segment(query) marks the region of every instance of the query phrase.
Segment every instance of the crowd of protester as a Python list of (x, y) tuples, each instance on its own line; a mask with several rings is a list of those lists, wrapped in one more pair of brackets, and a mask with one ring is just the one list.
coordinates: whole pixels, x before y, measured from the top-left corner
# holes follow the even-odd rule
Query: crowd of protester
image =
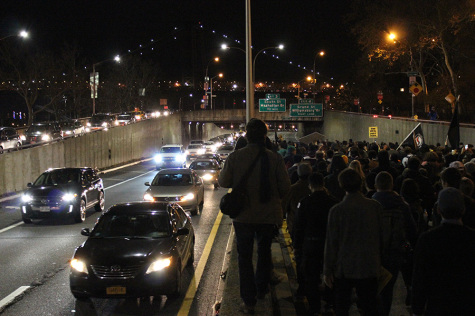
[[(424, 145), (420, 148), (399, 147), (397, 143), (381, 143), (350, 140), (340, 142), (319, 141), (308, 145), (279, 140), (274, 148), (283, 158), (291, 184), (290, 190), (282, 200), (283, 213), (291, 239), (297, 268), (298, 298), (307, 298), (310, 316), (327, 312), (347, 316), (351, 305), (355, 302), (362, 315), (390, 315), (394, 286), (399, 275), (402, 276), (407, 292), (405, 303), (413, 315), (475, 315), (475, 229), (475, 154), (471, 145), (455, 151), (440, 145)], [(357, 299), (353, 301), (353, 288)]]

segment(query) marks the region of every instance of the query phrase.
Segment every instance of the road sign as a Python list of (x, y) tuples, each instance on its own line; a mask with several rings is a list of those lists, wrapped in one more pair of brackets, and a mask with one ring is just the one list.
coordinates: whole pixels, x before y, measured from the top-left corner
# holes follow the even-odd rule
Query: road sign
[(298, 102), (300, 104), (309, 104), (314, 102), (314, 100), (312, 99), (299, 99)]
[(382, 91), (378, 91), (377, 96), (378, 100), (382, 100), (383, 98), (383, 92)]
[(422, 86), (416, 82), (414, 84), (410, 86), (409, 90), (416, 96), (422, 91)]
[(266, 94), (266, 99), (278, 99), (280, 98), (280, 94)]
[(286, 110), (286, 99), (275, 98), (271, 99), (259, 99), (259, 112), (285, 112)]
[(415, 76), (419, 75), (418, 74), (418, 72), (416, 71), (411, 71), (407, 72), (408, 77)]
[(354, 105), (359, 105), (360, 100), (358, 99), (360, 98), (355, 98), (354, 101)]
[(290, 104), (290, 117), (322, 117), (323, 115), (323, 107), (321, 103), (315, 104), (309, 103), (301, 104)]
[(369, 138), (378, 138), (378, 127), (369, 127)]

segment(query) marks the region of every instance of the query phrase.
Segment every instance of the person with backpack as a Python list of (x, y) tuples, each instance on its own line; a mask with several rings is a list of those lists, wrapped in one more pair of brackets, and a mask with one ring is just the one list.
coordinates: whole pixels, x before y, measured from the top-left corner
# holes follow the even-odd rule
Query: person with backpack
[(393, 289), (397, 279), (398, 274), (404, 261), (405, 252), (409, 250), (410, 244), (409, 240), (416, 240), (416, 225), (413, 218), (408, 204), (404, 201), (400, 195), (393, 190), (393, 178), (389, 172), (383, 171), (378, 173), (375, 179), (375, 187), (377, 192), (371, 197), (383, 206), (382, 216), (383, 234), (383, 243), (382, 266), (388, 270), (392, 275), (391, 279), (381, 292), (381, 297), (383, 308), (383, 315), (389, 315), (391, 309), (393, 293)]

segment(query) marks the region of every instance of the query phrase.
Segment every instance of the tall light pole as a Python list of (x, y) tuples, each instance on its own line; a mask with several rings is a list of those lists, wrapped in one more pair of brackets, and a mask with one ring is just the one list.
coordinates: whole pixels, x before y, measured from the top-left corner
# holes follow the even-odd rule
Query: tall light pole
[(252, 64), (252, 50), (251, 27), (251, 0), (246, 0), (245, 10), (246, 14), (246, 20), (245, 18), (246, 26), (246, 87), (246, 123), (248, 123), (251, 118), (253, 114), (254, 104), (254, 90), (252, 76), (253, 71)]
[(297, 83), (298, 91), (297, 99), (299, 102), (300, 98), (300, 84), (303, 82), (308, 81), (308, 82), (312, 81), (312, 77), (310, 76), (309, 75), (306, 79), (302, 80)]
[[(322, 57), (326, 54), (325, 53), (322, 49), (322, 51), (316, 53), (314, 60), (313, 67), (313, 80), (315, 91), (316, 89), (316, 60), (318, 56)], [(316, 103), (316, 92), (314, 92), (314, 97)]]
[[(205, 78), (204, 89), (205, 97), (207, 97), (207, 92), (209, 83), (208, 70), (209, 66), (213, 61), (215, 62), (219, 62), (219, 57), (214, 57), (214, 58), (210, 60), (207, 64), (205, 74)], [(205, 105), (207, 106), (206, 102)], [(206, 100), (207, 102), (207, 99)]]
[(28, 38), (29, 34), (27, 31), (23, 30), (21, 31), (17, 34), (13, 34), (6, 36), (2, 38), (0, 38), (0, 41), (8, 38), (11, 37), (17, 36), (23, 38)]
[(282, 50), (284, 47), (284, 45), (280, 44), (282, 45), (269, 47), (264, 48), (257, 52), (255, 56), (254, 55), (253, 64), (253, 83), (255, 83), (255, 65), (257, 57), (260, 53), (264, 52), (269, 49), (278, 49)]
[(218, 77), (221, 78), (223, 77), (223, 73), (219, 73), (219, 74), (215, 76), (210, 79), (210, 94), (211, 92), (210, 99), (210, 109), (213, 110), (212, 99), (213, 101), (213, 87), (212, 82), (213, 84), (213, 79)]
[(113, 60), (119, 63), (120, 61), (120, 57), (121, 56), (117, 55), (115, 57), (111, 59), (107, 59), (93, 64), (93, 70), (90, 77), (91, 91), (91, 97), (93, 100), (93, 109), (92, 114), (95, 114), (95, 100), (97, 97), (97, 86), (99, 82), (98, 73), (96, 73), (95, 68), (97, 66), (107, 61), (109, 61)]

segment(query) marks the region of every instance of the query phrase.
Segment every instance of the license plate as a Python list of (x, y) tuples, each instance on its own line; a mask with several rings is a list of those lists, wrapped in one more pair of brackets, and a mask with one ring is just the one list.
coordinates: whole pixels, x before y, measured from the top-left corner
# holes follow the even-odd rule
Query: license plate
[(40, 206), (39, 211), (42, 212), (50, 212), (50, 207), (46, 206)]
[(107, 287), (106, 290), (106, 294), (109, 295), (121, 295), (126, 294), (126, 287), (118, 286), (114, 286), (112, 287)]

